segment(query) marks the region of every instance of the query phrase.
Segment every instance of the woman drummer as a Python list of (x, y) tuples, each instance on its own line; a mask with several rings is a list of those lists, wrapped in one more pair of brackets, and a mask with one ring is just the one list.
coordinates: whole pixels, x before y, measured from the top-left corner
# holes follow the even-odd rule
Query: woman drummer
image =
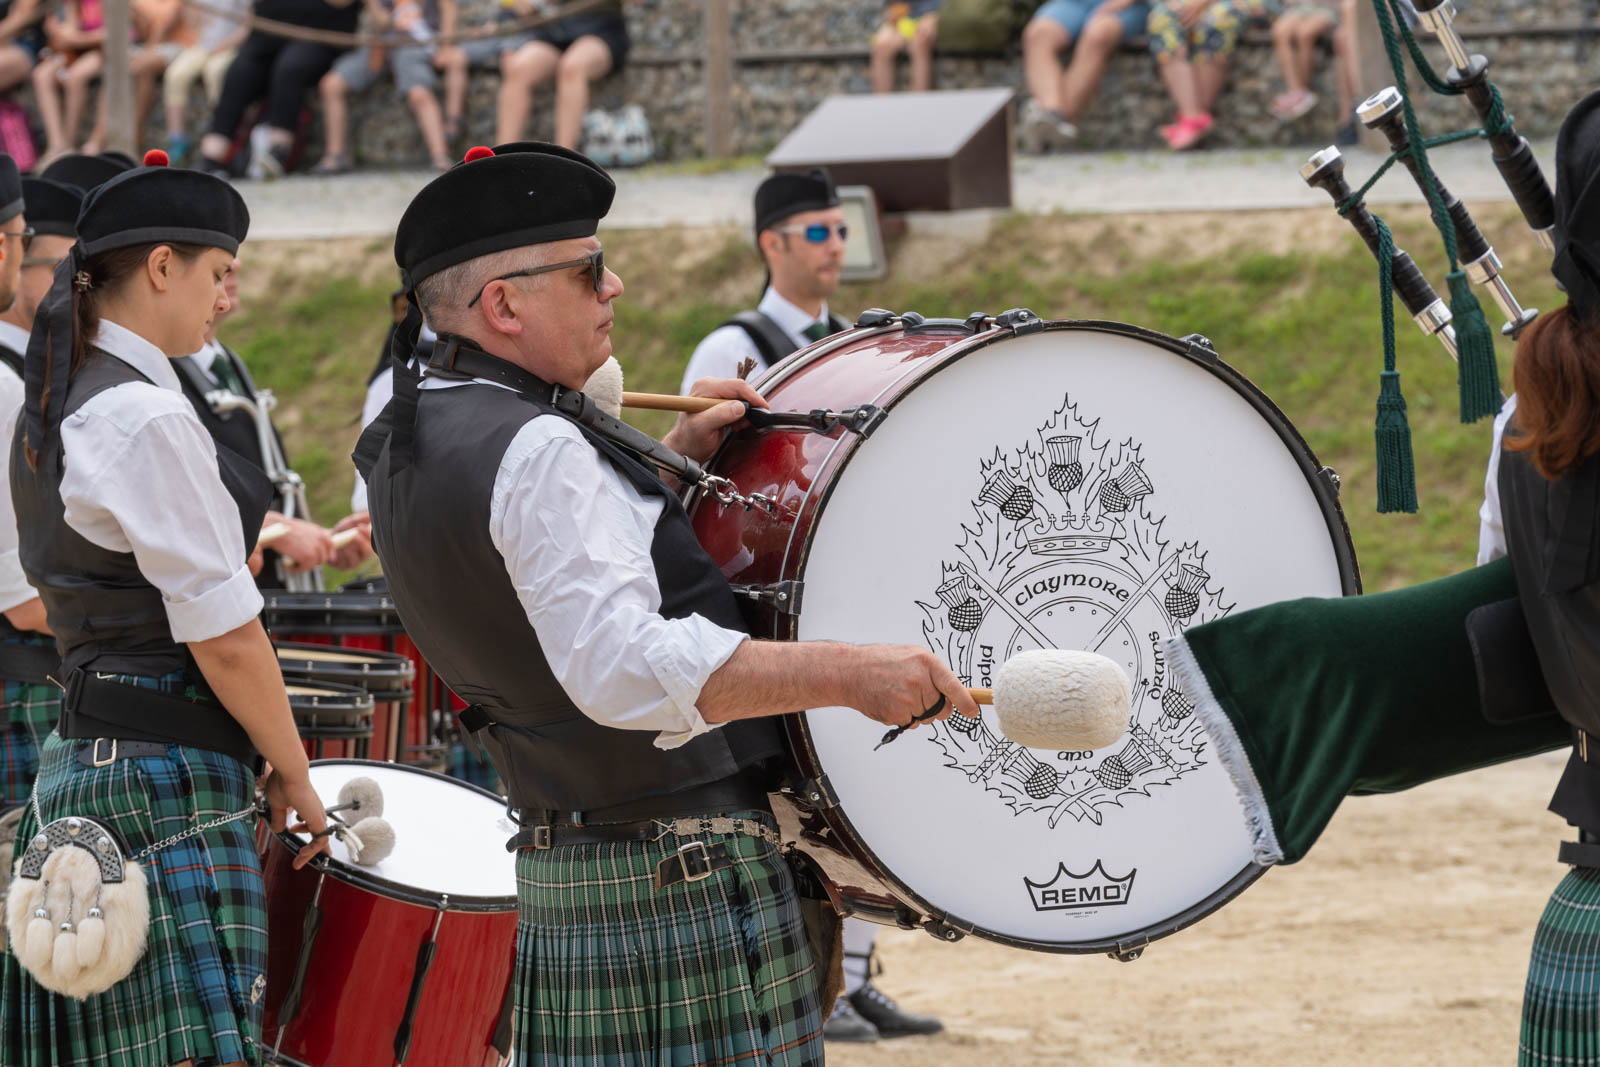
[(1556, 254), (1552, 269), (1568, 295), (1568, 305), (1539, 317), (1520, 337), (1514, 363), (1515, 394), (1503, 412), (1487, 481), (1479, 562), (1509, 554), (1542, 675), (1557, 708), (1574, 732), (1576, 744), (1549, 806), (1578, 830), (1579, 841), (1562, 844), (1559, 859), (1573, 867), (1551, 897), (1535, 933), (1523, 1004), (1519, 1062), (1528, 1065), (1600, 1065), (1600, 841), (1600, 92), (1586, 97), (1565, 120), (1556, 146)]
[[(168, 169), (156, 152), (148, 165), (120, 175), (88, 194), (77, 222), (78, 243), (58, 270), (29, 341), (24, 426), (10, 456), (24, 570), (42, 598), (62, 655), (66, 694), (60, 724), (43, 745), (35, 808), (20, 827), (19, 842), (37, 848), (38, 823), (85, 816), (108, 827), (148, 880), (149, 939), (127, 976), (81, 1000), (49, 992), (19, 961), (15, 939), (0, 978), (0, 1061), (11, 1067), (72, 1062), (115, 1067), (256, 1063), (266, 960), (264, 890), (253, 840), (257, 754), (272, 766), (264, 785), (276, 829), (292, 806), (319, 832), (327, 825), (290, 712), (273, 650), (257, 617), (263, 602), (245, 565), (271, 489), (259, 471), (213, 443), (186, 400), (168, 360), (198, 350), (213, 316), (228, 306), (223, 283), (249, 221), (243, 200), (226, 182), (198, 172)], [(295, 861), (301, 866), (328, 843), (316, 836)]]

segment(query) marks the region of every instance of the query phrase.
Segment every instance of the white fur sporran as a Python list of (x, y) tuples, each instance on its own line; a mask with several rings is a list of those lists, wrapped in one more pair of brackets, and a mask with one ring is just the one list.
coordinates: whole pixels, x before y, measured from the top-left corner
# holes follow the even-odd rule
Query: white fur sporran
[(150, 907), (146, 876), (138, 863), (125, 859), (115, 837), (105, 826), (89, 818), (72, 817), (54, 820), (30, 840), (6, 895), (6, 915), (12, 950), (22, 967), (45, 989), (80, 1000), (105, 991), (127, 976), (144, 953), (148, 937)]

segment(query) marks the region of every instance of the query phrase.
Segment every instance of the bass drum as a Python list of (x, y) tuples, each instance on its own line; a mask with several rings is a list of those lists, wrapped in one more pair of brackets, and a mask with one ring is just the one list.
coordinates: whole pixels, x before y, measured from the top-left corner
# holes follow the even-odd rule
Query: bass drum
[(972, 686), (988, 687), (1008, 656), (1039, 647), (1098, 650), (1123, 665), (1133, 686), (1133, 713), (1127, 735), (1104, 751), (1041, 751), (1005, 739), (990, 716), (928, 724), (879, 749), (885, 727), (845, 708), (810, 709), (786, 720), (796, 781), (780, 804), (788, 828), (862, 917), (1039, 950), (1137, 955), (1144, 945), (1207, 916), (1258, 877), (1249, 833), (1228, 776), (1162, 657), (1162, 640), (1189, 627), (1274, 600), (1358, 593), (1359, 577), (1333, 474), (1321, 466), (1281, 411), (1196, 335), (1182, 340), (1110, 321), (1045, 322), (1020, 310), (995, 319), (933, 320), (868, 312), (861, 328), (818, 343), (775, 366), (757, 384), (775, 411), (830, 411), (850, 416), (829, 427), (749, 429), (730, 439), (710, 467), (744, 492), (773, 498), (772, 508), (699, 499), (692, 508), (697, 536), (757, 614), (758, 634), (774, 638), (923, 644)]

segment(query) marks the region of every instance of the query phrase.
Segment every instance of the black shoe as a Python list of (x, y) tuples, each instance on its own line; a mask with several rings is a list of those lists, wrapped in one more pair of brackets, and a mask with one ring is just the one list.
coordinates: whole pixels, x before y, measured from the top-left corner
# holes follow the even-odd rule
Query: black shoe
[(826, 1042), (853, 1043), (870, 1043), (880, 1040), (880, 1033), (874, 1025), (857, 1012), (851, 998), (842, 996), (836, 1000), (833, 1011), (823, 1027), (823, 1035)]
[(1336, 144), (1343, 146), (1353, 146), (1358, 144), (1360, 140), (1360, 132), (1355, 118), (1352, 117), (1338, 127), (1336, 134)]
[(936, 1017), (905, 1012), (894, 1001), (869, 981), (847, 998), (852, 1003), (862, 1019), (875, 1027), (878, 1034), (885, 1038), (904, 1036), (936, 1034), (944, 1030), (944, 1024)]

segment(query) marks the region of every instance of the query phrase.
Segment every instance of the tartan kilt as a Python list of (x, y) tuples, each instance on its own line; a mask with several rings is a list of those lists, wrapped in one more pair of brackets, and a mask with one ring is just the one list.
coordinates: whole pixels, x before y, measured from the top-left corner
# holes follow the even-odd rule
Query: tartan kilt
[(1556, 888), (1541, 918), (1535, 934), (1523, 1003), (1518, 1062), (1523, 1067), (1580, 1067), (1600, 1064), (1600, 869), (1574, 868)]
[[(772, 1064), (776, 1067), (819, 1067), (823, 1063), (821, 1006), (817, 974), (788, 865), (772, 844), (744, 835), (703, 835), (707, 843), (724, 843), (736, 863), (701, 881), (654, 891), (654, 869), (685, 840), (670, 835), (657, 842), (588, 844), (522, 851), (516, 861), (519, 919), (513, 988), (515, 1067), (686, 1067), (690, 1065)], [(767, 813), (735, 813), (777, 826)]]
[[(59, 715), (62, 692), (56, 685), (5, 681), (2, 686), (5, 709), (4, 733), (0, 733), (0, 810), (26, 802), (38, 771), (40, 748), (45, 738), (53, 729)], [(24, 637), (23, 642), (54, 645), (53, 638), (36, 640)]]
[[(192, 836), (141, 861), (152, 889), (148, 948), (129, 976), (107, 991), (80, 1001), (52, 994), (36, 984), (8, 952), (0, 972), (0, 1062), (10, 1067), (161, 1067), (191, 1059), (201, 1063), (257, 1062), (267, 951), (264, 886), (254, 845), (255, 818), (246, 817)], [(133, 854), (146, 846), (192, 826), (248, 807), (254, 795), (254, 773), (245, 763), (213, 751), (169, 744), (166, 756), (120, 759), (102, 768), (85, 767), (76, 760), (77, 743), (52, 734), (44, 741), (38, 787), (40, 807), (46, 821), (70, 815), (90, 816), (112, 827)], [(37, 829), (30, 811), (19, 828), (18, 842), (27, 842)]]

